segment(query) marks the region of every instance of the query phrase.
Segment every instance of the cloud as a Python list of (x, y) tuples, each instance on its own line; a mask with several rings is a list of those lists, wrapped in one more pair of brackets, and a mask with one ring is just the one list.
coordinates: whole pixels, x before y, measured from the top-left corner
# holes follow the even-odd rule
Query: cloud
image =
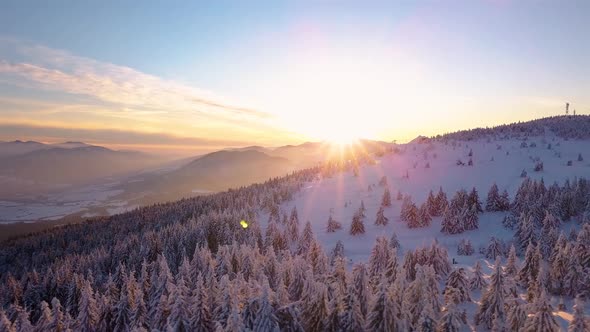
[[(134, 109), (175, 112), (175, 113), (208, 115), (218, 118), (238, 118), (248, 121), (258, 121), (271, 118), (270, 114), (249, 108), (207, 91), (181, 83), (144, 73), (128, 67), (98, 61), (74, 55), (64, 51), (5, 38), (1, 38), (0, 43), (0, 79), (6, 83), (10, 83), (22, 87), (33, 88), (79, 95), (89, 96), (106, 103)], [(17, 62), (6, 60), (8, 53), (16, 53)]]

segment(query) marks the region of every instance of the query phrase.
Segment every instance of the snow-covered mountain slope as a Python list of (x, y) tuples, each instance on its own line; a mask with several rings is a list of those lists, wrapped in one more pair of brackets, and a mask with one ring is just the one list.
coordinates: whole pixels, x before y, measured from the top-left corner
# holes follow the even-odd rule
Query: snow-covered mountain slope
[[(375, 165), (363, 165), (356, 177), (352, 171), (336, 174), (331, 178), (319, 179), (306, 185), (295, 199), (282, 205), (282, 209), (288, 213), (296, 206), (301, 222), (310, 221), (317, 238), (330, 250), (339, 239), (344, 242), (346, 256), (356, 261), (367, 259), (377, 234), (390, 237), (395, 230), (403, 247), (412, 249), (420, 245), (428, 245), (435, 239), (450, 247), (449, 254), (455, 255), (457, 243), (464, 238), (471, 238), (475, 246), (486, 245), (491, 236), (503, 239), (511, 239), (513, 231), (505, 229), (500, 222), (506, 213), (498, 212), (480, 214), (480, 229), (455, 235), (445, 235), (440, 232), (440, 218), (434, 218), (432, 226), (428, 228), (409, 229), (400, 219), (401, 201), (395, 199), (399, 190), (403, 195), (410, 195), (418, 205), (425, 201), (430, 190), (436, 193), (441, 186), (450, 199), (455, 192), (462, 188), (468, 191), (475, 187), (479, 194), (480, 200), (484, 201), (492, 184), (496, 183), (501, 191), (506, 189), (512, 199), (523, 179), (520, 175), (524, 169), (530, 178), (544, 181), (548, 186), (556, 181), (561, 185), (567, 178), (583, 177), (590, 178), (590, 140), (580, 141), (566, 141), (555, 138), (530, 137), (526, 142), (537, 147), (521, 148), (522, 140), (477, 141), (448, 143), (411, 144), (400, 146), (400, 153), (389, 154), (379, 159)], [(386, 226), (373, 225), (385, 189), (377, 184), (383, 176), (387, 177), (393, 203), (391, 207), (385, 209), (385, 215), (391, 222)], [(349, 236), (348, 231), (354, 215), (362, 201), (367, 209), (365, 224), (367, 231), (363, 236)], [(330, 214), (343, 225), (343, 229), (334, 233), (326, 233), (325, 228)], [(533, 171), (538, 159), (544, 163), (544, 169), (540, 172)], [(584, 159), (584, 151), (589, 157), (582, 161), (577, 161), (579, 153)], [(472, 257), (465, 263), (472, 264), (477, 257)], [(463, 161), (466, 166), (457, 166), (457, 160)], [(473, 159), (473, 166), (467, 166), (469, 159)], [(567, 166), (568, 160), (572, 160), (572, 166)], [(551, 143), (551, 149), (546, 148)], [(465, 261), (466, 257), (458, 260)]]
[[(590, 155), (590, 140), (568, 141), (554, 137), (529, 137), (526, 141), (515, 139), (492, 141), (485, 140), (412, 143), (398, 147), (398, 152), (383, 156), (373, 165), (362, 165), (356, 173), (352, 171), (337, 173), (329, 178), (319, 178), (306, 184), (293, 200), (281, 204), (282, 213), (290, 213), (295, 207), (302, 225), (309, 220), (315, 236), (327, 252), (333, 250), (339, 241), (343, 243), (349, 271), (357, 263), (368, 262), (378, 237), (391, 238), (394, 232), (401, 247), (398, 253), (400, 261), (405, 251), (431, 245), (435, 240), (448, 251), (449, 259), (454, 262), (453, 268), (464, 268), (470, 277), (477, 261), (481, 262), (487, 280), (493, 272), (494, 260), (479, 252), (488, 246), (493, 236), (502, 242), (506, 250), (514, 240), (515, 230), (504, 227), (501, 220), (511, 212), (486, 212), (479, 214), (479, 228), (458, 234), (449, 235), (441, 232), (441, 217), (434, 217), (429, 227), (410, 229), (400, 218), (402, 200), (397, 199), (398, 194), (409, 195), (418, 206), (426, 201), (429, 191), (436, 193), (441, 187), (449, 199), (459, 190), (464, 189), (468, 191), (475, 187), (484, 206), (490, 186), (496, 183), (500, 191), (507, 190), (511, 202), (523, 180), (523, 169), (531, 180), (543, 180), (547, 186), (557, 182), (561, 187), (566, 179), (590, 178), (590, 159), (584, 159), (586, 153)], [(392, 205), (384, 209), (384, 215), (390, 221), (385, 226), (373, 224), (381, 205), (385, 187), (378, 184), (384, 176), (387, 180), (392, 199)], [(572, 318), (573, 299), (565, 299), (566, 311), (556, 309), (560, 298), (554, 296), (551, 301), (558, 324), (565, 330)], [(466, 311), (469, 324), (463, 327), (465, 331), (476, 328), (472, 322), (477, 311), (482, 292), (475, 290), (472, 294), (473, 302), (460, 304), (460, 309)], [(352, 236), (349, 232), (353, 218), (362, 203), (366, 207), (364, 222), (366, 233)], [(470, 240), (476, 252), (471, 256), (458, 255), (457, 250), (461, 240)], [(342, 224), (342, 229), (330, 233), (325, 230), (330, 216)], [(560, 226), (565, 235), (569, 234), (572, 228), (579, 229), (581, 225), (575, 221), (568, 221)], [(543, 162), (543, 170), (536, 172), (535, 167), (539, 162)], [(268, 213), (260, 217), (264, 225), (268, 217)], [(590, 312), (590, 306), (586, 305), (586, 312)], [(466, 165), (457, 165), (459, 160)], [(439, 286), (444, 289), (444, 281)]]

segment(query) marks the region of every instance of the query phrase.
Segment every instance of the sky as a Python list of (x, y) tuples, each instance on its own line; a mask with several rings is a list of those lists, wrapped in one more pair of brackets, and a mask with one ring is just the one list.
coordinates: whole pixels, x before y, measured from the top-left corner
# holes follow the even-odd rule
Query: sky
[(16, 1), (0, 0), (0, 140), (81, 141), (115, 148), (186, 154), (247, 145), (275, 146), (318, 140), (346, 141), (355, 138), (406, 141), (418, 135), (433, 135), (462, 129), (520, 121), (562, 113), (567, 100), (579, 114), (590, 114), (590, 33), (590, 2), (529, 0), (447, 1), (146, 1)]

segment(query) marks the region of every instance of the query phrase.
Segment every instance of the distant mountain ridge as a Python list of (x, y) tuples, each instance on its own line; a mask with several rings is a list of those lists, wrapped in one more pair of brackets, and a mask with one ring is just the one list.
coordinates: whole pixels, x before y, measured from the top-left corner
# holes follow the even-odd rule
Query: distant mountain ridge
[(160, 158), (135, 151), (116, 151), (103, 147), (77, 142), (69, 142), (57, 144), (45, 144), (37, 142), (29, 142), (13, 141), (15, 142), (0, 143), (0, 181), (2, 185), (0, 191), (0, 197), (5, 197), (9, 194), (42, 192), (58, 188), (86, 184), (107, 177), (121, 175), (126, 173), (143, 169), (161, 162)]

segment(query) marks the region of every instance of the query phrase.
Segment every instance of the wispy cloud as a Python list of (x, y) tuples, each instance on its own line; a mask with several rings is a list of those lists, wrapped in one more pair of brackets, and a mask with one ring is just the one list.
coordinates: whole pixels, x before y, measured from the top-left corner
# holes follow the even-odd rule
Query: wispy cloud
[(225, 98), (216, 95), (211, 92), (180, 83), (144, 73), (128, 67), (102, 62), (87, 58), (74, 55), (67, 52), (38, 45), (33, 45), (10, 39), (1, 39), (0, 43), (18, 53), (24, 61), (0, 60), (0, 75), (10, 75), (21, 79), (20, 84), (26, 84), (31, 87), (82, 95), (90, 96), (102, 101), (132, 107), (157, 110), (169, 110), (177, 112), (200, 113), (251, 118), (269, 118), (269, 114), (235, 104)]
[[(24, 90), (26, 96), (14, 96), (0, 92), (0, 104), (4, 110), (0, 114), (0, 123), (8, 124), (21, 123), (36, 125), (43, 123), (72, 128), (72, 133), (76, 133), (75, 128), (86, 128), (93, 120), (97, 129), (109, 130), (133, 127), (138, 132), (164, 132), (186, 137), (200, 136), (196, 141), (174, 139), (174, 144), (201, 144), (207, 140), (235, 145), (239, 142), (265, 144), (282, 136), (286, 141), (290, 139), (276, 124), (276, 120), (271, 114), (254, 109), (206, 90), (200, 89), (184, 83), (155, 76), (127, 67), (75, 55), (68, 52), (0, 36), (0, 84)], [(43, 91), (60, 96), (57, 101), (40, 98), (36, 91)], [(133, 135), (116, 135), (122, 144), (139, 144), (139, 141), (129, 140)], [(142, 134), (140, 139), (146, 139), (148, 134)], [(155, 136), (159, 139), (173, 136)], [(104, 140), (109, 135), (99, 135)], [(83, 138), (70, 137), (79, 140)]]

